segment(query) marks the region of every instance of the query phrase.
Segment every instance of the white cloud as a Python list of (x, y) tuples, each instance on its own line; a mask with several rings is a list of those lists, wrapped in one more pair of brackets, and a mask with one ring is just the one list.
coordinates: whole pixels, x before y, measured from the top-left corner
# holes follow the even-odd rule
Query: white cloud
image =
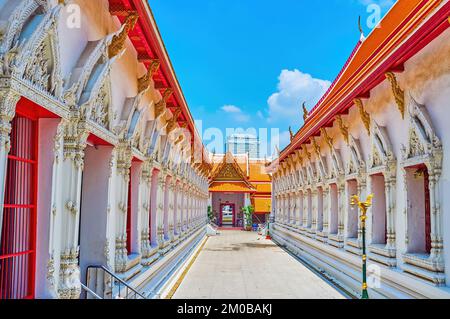
[(234, 105), (224, 105), (221, 109), (227, 113), (242, 113), (242, 110), (238, 107)]
[(242, 111), (242, 109), (234, 105), (224, 105), (221, 109), (225, 112), (231, 115), (233, 120), (240, 123), (245, 123), (250, 121), (251, 120), (251, 116)]
[(285, 129), (290, 125), (297, 127), (301, 125), (303, 120), (303, 114), (301, 105), (304, 101), (310, 110), (319, 100), (327, 90), (332, 83), (325, 80), (313, 78), (310, 74), (304, 73), (296, 69), (292, 71), (284, 69), (279, 76), (278, 91), (270, 96), (268, 100), (269, 110), (268, 109), (269, 116), (268, 120), (272, 123), (280, 123)]

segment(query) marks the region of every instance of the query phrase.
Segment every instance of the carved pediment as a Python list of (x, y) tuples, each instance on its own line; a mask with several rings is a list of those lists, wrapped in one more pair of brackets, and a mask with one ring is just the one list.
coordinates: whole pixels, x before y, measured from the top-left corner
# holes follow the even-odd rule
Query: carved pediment
[(435, 133), (430, 116), (427, 111), (425, 106), (418, 103), (410, 96), (409, 118), (409, 127), (408, 142), (407, 146), (402, 148), (403, 160), (419, 160), (426, 158), (433, 161), (437, 166), (441, 166), (442, 158), (442, 143)]
[(373, 121), (371, 128), (371, 153), (369, 159), (369, 168), (374, 168), (384, 166), (388, 166), (395, 165), (395, 159), (393, 153), (392, 148), (387, 132), (385, 128), (379, 126)]
[(231, 164), (226, 164), (222, 169), (216, 176), (215, 179), (218, 180), (233, 180), (231, 181), (241, 180), (242, 178), (241, 174), (239, 173), (235, 167)]
[(43, 1), (31, 0), (26, 0), (22, 1), (17, 1), (17, 6), (12, 6), (11, 3), (7, 6), (2, 8), (2, 13), (9, 18), (1, 24), (4, 24), (0, 28), (0, 75), (10, 75), (17, 55), (19, 50), (19, 46), (22, 47), (25, 41), (23, 31), (27, 26), (42, 17), (48, 10), (47, 4)]
[(16, 77), (24, 79), (39, 90), (55, 96), (57, 99), (61, 99), (63, 82), (61, 76), (59, 57), (60, 57), (58, 42), (57, 23), (62, 6), (57, 6), (43, 15), (35, 15), (29, 18), (22, 31), (18, 39), (19, 43), (12, 72)]
[(105, 82), (98, 92), (95, 98), (92, 100), (90, 108), (90, 113), (89, 117), (92, 121), (105, 128), (109, 130), (111, 122), (112, 122), (113, 118), (111, 107), (111, 98), (109, 82)]
[(347, 175), (357, 174), (360, 175), (365, 174), (365, 170), (366, 170), (364, 161), (362, 155), (359, 143), (359, 141), (350, 136), (349, 141), (349, 146), (350, 154), (347, 167)]

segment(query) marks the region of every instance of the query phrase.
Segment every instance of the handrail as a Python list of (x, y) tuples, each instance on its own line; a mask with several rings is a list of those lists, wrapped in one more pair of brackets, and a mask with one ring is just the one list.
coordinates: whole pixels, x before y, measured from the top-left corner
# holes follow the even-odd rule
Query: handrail
[(85, 285), (82, 283), (80, 283), (82, 288), (83, 289), (88, 293), (95, 297), (97, 299), (104, 299), (101, 297)]
[(112, 277), (115, 280), (111, 280), (110, 284), (111, 294), (111, 299), (113, 296), (113, 290), (117, 281), (118, 285), (118, 294), (117, 298), (121, 300), (121, 289), (122, 291), (121, 285), (123, 285), (126, 289), (125, 299), (128, 299), (129, 294), (130, 296), (130, 290), (133, 295), (135, 300), (136, 299), (147, 299), (147, 298), (132, 287), (125, 281), (117, 276), (117, 275), (104, 266), (100, 265), (92, 265), (87, 267), (86, 280), (86, 284), (88, 285), (90, 281), (90, 270), (94, 269), (103, 271), (105, 273)]

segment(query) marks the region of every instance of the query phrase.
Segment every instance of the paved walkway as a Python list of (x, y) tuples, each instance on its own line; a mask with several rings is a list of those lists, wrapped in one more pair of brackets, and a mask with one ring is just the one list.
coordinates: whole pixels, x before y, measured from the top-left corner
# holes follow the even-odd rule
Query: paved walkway
[(221, 231), (221, 235), (209, 238), (207, 243), (192, 266), (173, 297), (175, 299), (247, 299), (251, 298), (260, 299), (332, 299), (345, 298), (338, 291), (283, 250), (271, 242), (252, 232), (236, 231)]

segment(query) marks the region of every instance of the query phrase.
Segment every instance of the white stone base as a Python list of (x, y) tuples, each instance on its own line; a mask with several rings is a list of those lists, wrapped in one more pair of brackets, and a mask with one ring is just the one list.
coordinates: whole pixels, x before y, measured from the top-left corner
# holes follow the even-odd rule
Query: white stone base
[[(355, 296), (360, 296), (361, 284), (361, 257), (354, 254), (310, 238), (288, 229), (284, 226), (277, 224), (272, 224), (271, 234), (275, 242), (281, 245), (306, 262), (320, 272), (326, 273), (328, 277), (350, 293)], [(450, 299), (450, 288), (437, 286), (430, 282), (402, 271), (401, 269), (388, 267), (368, 260), (368, 266), (377, 265), (380, 272), (380, 285), (376, 288), (369, 288), (369, 292), (370, 298), (381, 299), (438, 298)]]

